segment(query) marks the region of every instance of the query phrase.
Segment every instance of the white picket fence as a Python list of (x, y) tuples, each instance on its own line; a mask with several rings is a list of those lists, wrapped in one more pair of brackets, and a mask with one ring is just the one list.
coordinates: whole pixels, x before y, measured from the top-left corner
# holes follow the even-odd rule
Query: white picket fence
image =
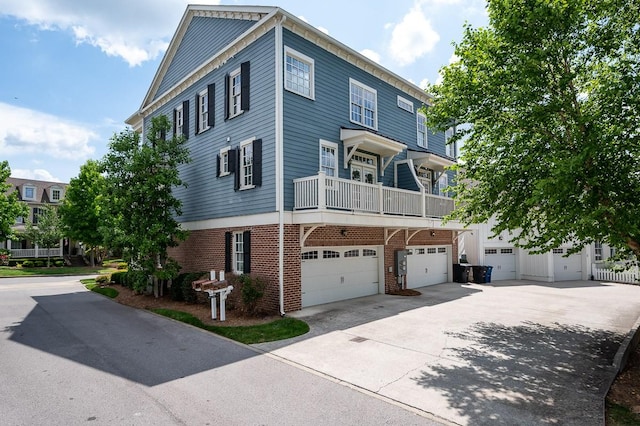
[(617, 271), (608, 266), (601, 264), (592, 264), (592, 274), (595, 281), (604, 281), (634, 284), (640, 284), (639, 278), (640, 276), (638, 267), (635, 266), (623, 271)]

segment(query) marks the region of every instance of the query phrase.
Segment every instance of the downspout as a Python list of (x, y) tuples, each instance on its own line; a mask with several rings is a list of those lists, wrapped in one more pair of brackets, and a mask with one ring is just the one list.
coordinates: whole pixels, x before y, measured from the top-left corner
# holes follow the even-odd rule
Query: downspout
[(283, 74), (282, 69), (283, 65), (282, 24), (286, 21), (286, 16), (282, 16), (275, 27), (275, 134), (276, 156), (275, 154), (276, 180), (276, 208), (278, 212), (278, 274), (279, 296), (279, 312), (282, 317), (285, 317), (284, 304), (284, 184), (283, 177), (284, 173), (283, 142)]

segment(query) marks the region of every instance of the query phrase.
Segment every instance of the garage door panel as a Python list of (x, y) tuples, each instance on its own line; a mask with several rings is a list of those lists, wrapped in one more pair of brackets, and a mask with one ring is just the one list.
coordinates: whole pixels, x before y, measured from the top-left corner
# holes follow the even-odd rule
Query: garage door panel
[(516, 263), (515, 248), (502, 247), (504, 248), (485, 248), (485, 257), (484, 264), (493, 267), (491, 277), (491, 281), (512, 280), (516, 279)]
[(409, 248), (411, 254), (407, 258), (407, 288), (415, 288), (448, 282), (448, 270), (450, 247), (444, 246), (425, 246), (423, 247), (413, 247)]
[[(302, 276), (302, 303), (303, 307), (370, 295), (378, 293), (378, 259), (379, 249), (375, 246), (365, 246), (361, 247), (336, 247), (306, 248), (302, 250), (303, 258), (301, 262)], [(315, 259), (305, 259), (305, 256), (315, 256)], [(306, 254), (314, 251), (318, 253), (312, 255)]]
[(568, 249), (553, 249), (554, 261), (554, 281), (561, 281), (582, 280), (582, 256), (578, 253), (565, 257), (566, 251)]

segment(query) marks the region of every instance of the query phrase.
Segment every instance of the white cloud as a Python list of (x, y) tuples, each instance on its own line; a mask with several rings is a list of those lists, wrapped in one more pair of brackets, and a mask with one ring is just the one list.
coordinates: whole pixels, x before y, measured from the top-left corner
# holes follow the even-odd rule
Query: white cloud
[(426, 18), (422, 8), (421, 2), (416, 1), (411, 9), (403, 18), (401, 22), (392, 26), (393, 29), (389, 46), (389, 53), (394, 60), (401, 66), (405, 66), (411, 64), (428, 52), (432, 51), (440, 38), (439, 34), (433, 29), (430, 21)]
[[(460, 61), (460, 59), (454, 52), (450, 57), (448, 61), (448, 65), (450, 65), (452, 64)], [(443, 80), (443, 76), (442, 75), (441, 70), (439, 70), (438, 76), (436, 80), (436, 84), (441, 84)]]
[[(164, 0), (160, 8), (156, 0), (137, 0), (133, 2), (128, 0), (92, 1), (62, 0), (0, 0), (0, 15), (13, 16), (43, 30), (64, 31), (68, 32), (78, 44), (86, 43), (102, 50), (105, 54), (122, 58), (131, 66), (139, 65), (145, 61), (154, 59), (165, 51), (169, 40), (185, 10), (189, 0)], [(208, 1), (207, 3), (220, 3)]]
[(361, 54), (371, 60), (377, 63), (380, 63), (381, 58), (380, 54), (370, 49), (364, 49), (360, 51)]
[(329, 35), (329, 30), (324, 27), (320, 26), (316, 27), (318, 30), (325, 34)]
[(11, 176), (17, 178), (39, 180), (51, 182), (62, 182), (62, 180), (58, 178), (53, 176), (50, 172), (44, 169), (36, 169), (32, 170), (26, 169), (12, 169)]
[(4, 118), (0, 122), (0, 152), (8, 155), (41, 154), (60, 159), (69, 159), (88, 158), (93, 154), (94, 148), (89, 145), (90, 141), (98, 139), (98, 135), (87, 127), (52, 115), (3, 103), (0, 103), (0, 117)]
[(429, 78), (423, 78), (418, 85), (423, 90), (427, 88), (427, 87), (430, 83), (428, 79)]

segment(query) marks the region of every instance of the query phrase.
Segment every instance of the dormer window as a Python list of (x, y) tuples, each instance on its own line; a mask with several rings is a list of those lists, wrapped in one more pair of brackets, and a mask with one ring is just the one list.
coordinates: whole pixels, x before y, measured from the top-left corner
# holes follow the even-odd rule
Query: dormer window
[(55, 188), (51, 190), (51, 201), (54, 202), (60, 202), (61, 200), (61, 190), (56, 188)]
[(23, 188), (23, 199), (26, 200), (35, 200), (36, 196), (36, 188), (33, 186), (26, 186), (26, 184)]

